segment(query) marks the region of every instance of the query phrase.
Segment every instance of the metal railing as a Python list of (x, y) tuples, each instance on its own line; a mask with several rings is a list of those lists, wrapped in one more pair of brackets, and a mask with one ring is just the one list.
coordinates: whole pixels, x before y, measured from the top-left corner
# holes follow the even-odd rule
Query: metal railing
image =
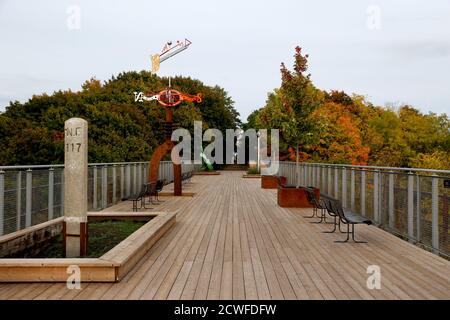
[(444, 170), (432, 170), (413, 168), (402, 168), (367, 166), (356, 166), (332, 164), (313, 163), (280, 162), (279, 174), (287, 177), (288, 183), (300, 186), (311, 186), (319, 188), (322, 192), (341, 200), (343, 207), (369, 218), (378, 226), (385, 230), (441, 255), (450, 257), (449, 212), (450, 190), (448, 186), (450, 178), (450, 171)]
[[(64, 215), (64, 165), (32, 165), (28, 166), (0, 166), (0, 236), (32, 226)], [(88, 165), (88, 211), (96, 211), (109, 207), (138, 192), (148, 176), (148, 162), (128, 162), (126, 163), (94, 163)], [(168, 184), (173, 181), (173, 166), (171, 161), (161, 161), (159, 169), (159, 179), (165, 179)], [(182, 164), (182, 172), (193, 170), (197, 167), (195, 165)]]

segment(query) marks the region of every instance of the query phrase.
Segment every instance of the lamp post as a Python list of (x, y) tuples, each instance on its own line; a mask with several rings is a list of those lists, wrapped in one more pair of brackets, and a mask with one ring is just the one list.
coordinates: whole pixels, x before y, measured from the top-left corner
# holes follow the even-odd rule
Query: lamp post
[(260, 173), (260, 133), (258, 130), (257, 135), (257, 172)]
[(299, 143), (297, 143), (296, 154), (296, 165), (297, 177), (296, 182), (297, 180), (297, 188), (299, 188)]

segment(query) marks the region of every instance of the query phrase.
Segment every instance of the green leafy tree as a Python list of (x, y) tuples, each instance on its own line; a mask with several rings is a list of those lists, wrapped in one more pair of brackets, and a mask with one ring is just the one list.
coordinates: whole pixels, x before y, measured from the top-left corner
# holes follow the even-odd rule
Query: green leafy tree
[[(63, 139), (64, 135), (64, 122), (71, 117), (81, 117), (89, 122), (89, 162), (141, 161), (149, 159), (153, 151), (164, 139), (163, 124), (165, 120), (165, 109), (155, 101), (140, 103), (135, 102), (133, 92), (159, 92), (167, 86), (168, 78), (162, 78), (145, 71), (140, 72), (124, 72), (104, 82), (92, 78), (83, 83), (79, 92), (65, 91), (58, 91), (51, 94), (34, 95), (27, 103), (12, 102), (0, 116), (0, 143), (3, 147), (0, 151), (0, 165), (62, 163), (64, 159)], [(184, 103), (177, 107), (173, 119), (181, 126), (191, 129), (194, 120), (202, 120), (206, 128), (211, 127), (221, 129), (234, 128), (240, 124), (239, 115), (233, 106), (233, 102), (225, 90), (217, 86), (213, 87), (204, 85), (201, 81), (179, 76), (172, 79), (173, 88), (190, 94), (202, 93), (204, 97), (203, 102), (198, 104)]]

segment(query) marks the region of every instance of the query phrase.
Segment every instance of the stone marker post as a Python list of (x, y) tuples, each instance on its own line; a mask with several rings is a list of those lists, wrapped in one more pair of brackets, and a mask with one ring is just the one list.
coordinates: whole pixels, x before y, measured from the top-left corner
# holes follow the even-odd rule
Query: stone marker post
[(64, 207), (65, 217), (63, 227), (64, 247), (67, 258), (74, 257), (85, 256), (87, 252), (87, 194), (88, 172), (88, 159), (87, 155), (88, 147), (88, 124), (86, 120), (79, 118), (71, 118), (65, 122), (65, 158), (64, 181)]

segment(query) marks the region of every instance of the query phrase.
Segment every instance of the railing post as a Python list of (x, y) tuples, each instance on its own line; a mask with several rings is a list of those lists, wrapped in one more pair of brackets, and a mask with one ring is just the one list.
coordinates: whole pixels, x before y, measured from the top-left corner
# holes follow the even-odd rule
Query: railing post
[(339, 177), (339, 169), (340, 168), (336, 167), (334, 169), (334, 196), (337, 200), (339, 197), (339, 185), (338, 181)]
[(97, 166), (93, 166), (93, 209), (96, 210), (98, 206), (97, 203), (97, 184), (98, 180), (97, 175)]
[(0, 235), (1, 237), (4, 233), (4, 199), (5, 185), (5, 181), (4, 176), (5, 178), (5, 173), (4, 171), (0, 169)]
[(22, 210), (21, 206), (22, 188), (22, 172), (18, 170), (17, 174), (16, 183), (16, 229), (17, 231), (21, 229), (21, 216)]
[(332, 194), (332, 181), (331, 172), (332, 168), (328, 166), (327, 169), (327, 175), (328, 189), (327, 187), (328, 191), (329, 192), (327, 192), (330, 197)]
[(127, 197), (131, 195), (131, 165), (129, 164), (127, 164), (126, 169), (126, 195)]
[(323, 187), (320, 189), (324, 191), (322, 192), (326, 192), (326, 167), (324, 166), (322, 166), (322, 173), (321, 186)]
[(298, 169), (299, 175), (299, 184), (302, 186), (306, 185), (303, 182), (303, 163), (299, 163), (298, 165), (299, 167), (299, 171)]
[(413, 239), (414, 237), (414, 184), (414, 177), (412, 172), (409, 172), (408, 175), (407, 197), (407, 210), (408, 232), (408, 236), (409, 240)]
[(122, 163), (120, 166), (120, 199), (124, 199), (125, 195), (125, 167)]
[(317, 179), (316, 177), (317, 183), (317, 188), (321, 189), (320, 188), (321, 184), (321, 168), (320, 166), (316, 166), (316, 173)]
[(103, 209), (107, 207), (107, 188), (108, 184), (107, 173), (107, 165), (104, 165), (101, 169), (102, 177), (101, 192), (101, 209)]
[(289, 173), (291, 184), (295, 184), (296, 186), (296, 173), (295, 164), (291, 162), (289, 165)]
[(144, 165), (144, 183), (148, 183), (148, 165), (146, 162)]
[(351, 175), (350, 190), (351, 211), (353, 211), (354, 213), (355, 207), (355, 171), (352, 167), (351, 171)]
[(432, 180), (432, 245), (435, 250), (439, 250), (439, 190), (438, 186), (439, 178), (437, 178), (435, 174)]
[(373, 185), (373, 216), (374, 220), (376, 223), (380, 223), (379, 210), (379, 172), (377, 169), (374, 173)]
[(307, 186), (308, 184), (308, 180), (307, 176), (308, 172), (308, 168), (307, 164), (304, 164), (303, 167), (303, 186)]
[(138, 190), (141, 190), (141, 186), (143, 185), (142, 181), (143, 176), (142, 171), (142, 165), (140, 162), (138, 165), (139, 178), (138, 179), (139, 183), (138, 184)]
[(342, 202), (342, 206), (345, 208), (347, 208), (347, 171), (345, 167), (343, 167), (342, 172), (342, 197), (341, 195)]
[(65, 195), (65, 187), (64, 189), (65, 181), (65, 168), (63, 168), (61, 174), (61, 186), (60, 184), (61, 192), (61, 199), (60, 214), (62, 217), (65, 213), (64, 209), (65, 207), (64, 199)]
[(309, 168), (308, 165), (305, 165), (304, 168), (304, 186), (308, 186), (308, 172)]
[(421, 185), (420, 176), (418, 173), (416, 176), (416, 237), (417, 241), (421, 241)]
[(28, 169), (26, 173), (26, 212), (25, 227), (30, 227), (32, 223), (31, 215), (32, 213), (32, 170)]
[(131, 190), (133, 190), (133, 194), (136, 194), (137, 192), (137, 165), (135, 164), (133, 164), (133, 181), (132, 185), (133, 189)]
[(112, 167), (112, 203), (115, 204), (117, 200), (116, 194), (117, 192), (117, 179), (116, 166), (115, 163)]
[(364, 216), (366, 215), (366, 174), (365, 170), (362, 170), (361, 173), (360, 193), (360, 205), (361, 215)]
[(391, 172), (389, 172), (389, 187), (388, 193), (389, 191), (388, 202), (388, 208), (389, 222), (389, 226), (392, 230), (393, 229), (395, 225), (394, 206), (394, 174), (391, 170)]
[(48, 220), (52, 220), (53, 219), (54, 211), (54, 168), (50, 167), (52, 168), (49, 168), (48, 185)]

